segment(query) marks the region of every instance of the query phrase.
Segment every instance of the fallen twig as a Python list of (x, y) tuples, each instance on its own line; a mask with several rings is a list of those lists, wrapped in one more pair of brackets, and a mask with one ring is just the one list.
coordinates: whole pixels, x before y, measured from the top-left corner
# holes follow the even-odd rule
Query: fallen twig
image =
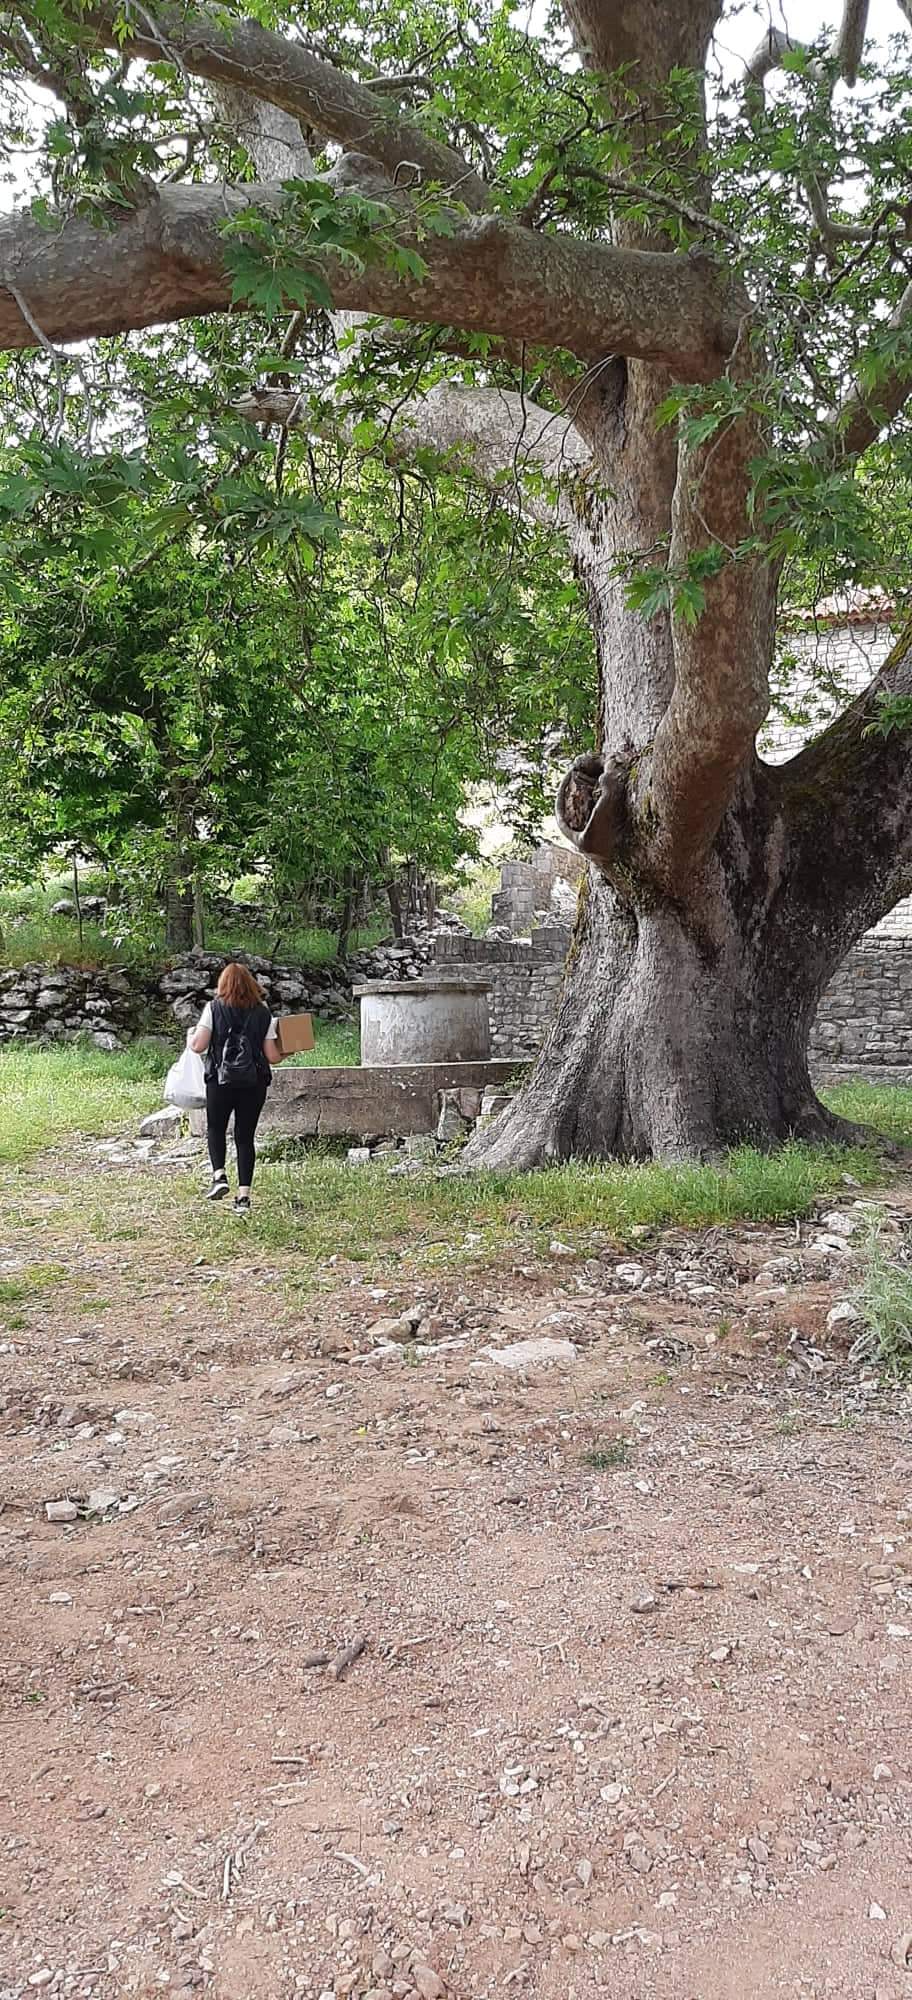
[(326, 1667), (330, 1668), (330, 1677), (335, 1680), (341, 1680), (349, 1667), (366, 1649), (368, 1642), (366, 1637), (360, 1636), (334, 1654), (327, 1651), (314, 1651), (304, 1656), (302, 1665), (305, 1670)]
[(176, 1871), (167, 1878), (168, 1886), (179, 1888), (198, 1900), (205, 1900), (206, 1892), (187, 1881), (181, 1874)]
[(221, 1895), (223, 1901), (228, 1901), (231, 1891), (232, 1856), (230, 1852), (225, 1856), (223, 1871)]
[(362, 1876), (366, 1878), (371, 1874), (369, 1868), (351, 1853), (341, 1850), (334, 1850), (334, 1858), (335, 1858), (348, 1864)]
[(335, 1680), (341, 1680), (355, 1660), (359, 1660), (366, 1647), (366, 1638), (355, 1638), (349, 1646), (342, 1646), (342, 1652), (338, 1652), (330, 1669), (330, 1673)]
[(343, 1678), (349, 1666), (363, 1654), (367, 1645), (367, 1639), (362, 1636), (357, 1638), (339, 1652), (333, 1659), (331, 1665), (331, 1677), (338, 1682)]

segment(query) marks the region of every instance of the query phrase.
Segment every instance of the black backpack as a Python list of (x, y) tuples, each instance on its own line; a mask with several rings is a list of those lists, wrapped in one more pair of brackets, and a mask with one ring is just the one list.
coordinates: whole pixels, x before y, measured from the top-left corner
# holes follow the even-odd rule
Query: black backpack
[(268, 1010), (264, 1007), (241, 1012), (216, 999), (212, 1004), (214, 1049), (212, 1065), (219, 1087), (252, 1088), (270, 1079), (268, 1064), (263, 1052), (263, 1043), (269, 1024)]

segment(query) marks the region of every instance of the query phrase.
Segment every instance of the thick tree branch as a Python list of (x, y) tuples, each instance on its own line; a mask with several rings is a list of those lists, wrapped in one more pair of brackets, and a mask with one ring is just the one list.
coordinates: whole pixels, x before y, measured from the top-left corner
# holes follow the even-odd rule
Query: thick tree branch
[[(769, 705), (768, 680), (776, 582), (772, 569), (756, 557), (742, 559), (736, 552), (748, 529), (753, 462), (762, 447), (755, 424), (748, 416), (732, 419), (706, 443), (680, 445), (669, 564), (673, 580), (687, 578), (694, 556), (704, 552), (724, 565), (704, 579), (705, 607), (695, 623), (676, 610), (673, 614), (675, 687), (656, 735), (646, 782), (657, 825), (655, 849), (659, 872), (668, 883), (686, 884), (712, 843)], [(750, 365), (745, 342), (744, 365)]]
[[(682, 255), (621, 250), (523, 231), (493, 217), (468, 218), (450, 239), (435, 234), (415, 242), (406, 201), (399, 200), (402, 241), (413, 241), (427, 267), (422, 275), (401, 276), (380, 259), (360, 269), (327, 254), (302, 254), (325, 277), (335, 308), (514, 337), (548, 348), (565, 348), (588, 361), (613, 351), (662, 360), (683, 379), (710, 379), (733, 340), (739, 302), (712, 264)], [(105, 230), (75, 216), (54, 233), (23, 214), (0, 219), (0, 349), (34, 346), (35, 336), (7, 287), (14, 285), (49, 339), (64, 342), (230, 309), (232, 292), (219, 226), (249, 204), (280, 206), (284, 194), (275, 186), (244, 189), (176, 184), (160, 189), (156, 198)], [(370, 163), (348, 160), (335, 180), (396, 202), (396, 190), (371, 178)]]
[(745, 68), (745, 79), (748, 95), (761, 89), (767, 77), (780, 66), (783, 56), (794, 51), (803, 52), (806, 46), (801, 40), (794, 37), (783, 27), (771, 23), (760, 40)]
[(855, 85), (862, 58), (868, 22), (869, 0), (845, 0), (842, 22), (833, 47), (833, 55), (840, 75), (851, 86)]
[[(518, 475), (531, 469), (554, 481), (579, 474), (591, 464), (591, 454), (566, 416), (550, 412), (512, 390), (470, 387), (442, 381), (391, 414), (389, 435), (397, 453), (427, 448), (443, 452), (465, 450), (466, 460), (484, 485), (496, 485), (507, 475)], [(240, 414), (255, 422), (307, 427), (308, 417), (294, 391), (264, 389), (254, 391), (234, 406)]]
[(912, 732), (907, 725), (883, 732), (883, 701), (888, 697), (912, 703), (912, 623), (908, 621), (885, 663), (866, 690), (805, 749), (776, 771), (789, 854), (788, 891), (797, 908), (820, 909), (822, 921), (832, 922), (837, 912), (844, 925), (841, 950), (882, 917), (909, 888), (912, 877)]
[[(448, 456), (455, 467), (509, 500), (512, 494), (523, 512), (547, 526), (561, 524), (560, 491), (549, 492), (542, 485), (543, 479), (558, 489), (591, 469), (591, 453), (565, 415), (554, 414), (514, 392), (442, 382), (390, 412), (385, 427), (381, 416), (376, 448), (390, 461), (399, 463), (411, 461), (419, 451), (434, 451)], [(284, 428), (313, 428), (313, 418), (304, 398), (289, 391), (266, 388), (252, 392), (234, 406), (239, 415), (256, 424), (276, 424)]]
[[(833, 77), (840, 76), (850, 85), (854, 85), (863, 53), (869, 9), (869, 0), (844, 0), (842, 20), (827, 53)], [(806, 54), (809, 46), (786, 28), (770, 23), (746, 67), (745, 78), (749, 100), (761, 93), (767, 76), (780, 67), (786, 54)], [(809, 73), (820, 80), (826, 80), (827, 64), (816, 61), (809, 64)]]
[[(190, 12), (165, 0), (148, 10), (134, 1), (125, 8), (101, 7), (90, 10), (86, 24), (99, 40), (152, 60), (178, 60), (191, 74), (262, 97), (349, 150), (362, 152), (381, 163), (392, 178), (406, 165), (418, 169), (423, 179), (439, 184), (471, 211), (482, 211), (489, 206), (490, 191), (456, 150), (442, 143), (378, 97), (376, 88), (361, 84), (305, 47), (246, 19), (227, 23), (210, 18), (204, 10)], [(125, 35), (122, 27), (124, 11), (129, 24)]]
[[(857, 457), (877, 440), (883, 430), (901, 410), (912, 393), (912, 353), (903, 363), (888, 370), (873, 391), (857, 385), (851, 390), (837, 413), (828, 433), (834, 453), (842, 460)], [(886, 326), (887, 332), (912, 331), (912, 283), (906, 289)]]

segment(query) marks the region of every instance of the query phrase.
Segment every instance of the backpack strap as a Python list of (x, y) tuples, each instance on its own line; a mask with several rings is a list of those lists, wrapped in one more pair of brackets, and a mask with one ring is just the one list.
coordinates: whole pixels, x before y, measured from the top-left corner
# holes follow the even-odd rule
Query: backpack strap
[(216, 1076), (228, 1030), (229, 1024), (226, 1017), (226, 1010), (222, 1001), (214, 996), (211, 1002), (212, 1025), (209, 1046), (206, 1052), (205, 1065), (206, 1076)]

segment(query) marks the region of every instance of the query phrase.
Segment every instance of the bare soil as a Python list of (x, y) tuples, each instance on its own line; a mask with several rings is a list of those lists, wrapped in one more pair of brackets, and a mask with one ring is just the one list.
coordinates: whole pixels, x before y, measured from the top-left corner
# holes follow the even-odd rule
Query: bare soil
[[(341, 1266), (309, 1297), (288, 1283), (294, 1260), (248, 1243), (223, 1271), (178, 1252), (150, 1228), (100, 1241), (88, 1224), (116, 1170), (88, 1148), (52, 1196), (44, 1168), (23, 1175), (0, 1223), (0, 1279), (42, 1261), (68, 1274), (8, 1315), (2, 1358), (0, 1992), (260, 2000), (518, 1995), (520, 2000), (773, 2000), (908, 2000), (912, 1989), (912, 1454), (908, 1398), (861, 1377), (824, 1321), (846, 1289), (849, 1255), (819, 1251), (819, 1228), (753, 1228), (646, 1239), (636, 1257), (661, 1287), (631, 1290), (614, 1272), (630, 1253), (478, 1269), (379, 1289)], [(482, 1349), (540, 1336), (573, 1342), (576, 1359), (514, 1375), (482, 1357)], [(419, 1342), (379, 1350), (368, 1329), (413, 1307)], [(339, 1676), (307, 1659), (362, 1639), (366, 1648)], [(71, 1498), (81, 1511), (72, 1523), (47, 1520), (46, 1503)], [(137, 1202), (154, 1167), (132, 1171)]]

